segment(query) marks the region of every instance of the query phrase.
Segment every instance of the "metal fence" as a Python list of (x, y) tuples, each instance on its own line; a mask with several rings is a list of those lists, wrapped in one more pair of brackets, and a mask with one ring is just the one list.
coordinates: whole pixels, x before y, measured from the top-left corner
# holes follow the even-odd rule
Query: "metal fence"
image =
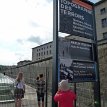
[[(22, 101), (22, 107), (33, 107), (37, 106), (37, 97), (36, 93), (35, 80), (37, 76), (41, 73), (44, 75), (44, 78), (46, 82), (46, 86), (45, 103), (45, 107), (51, 107), (52, 101), (52, 67), (50, 63), (49, 66), (47, 66), (48, 64), (44, 66), (45, 65), (41, 64), (34, 63), (32, 64), (27, 64), (29, 65), (13, 68), (12, 68), (2, 72), (2, 73), (6, 72), (5, 73), (6, 78), (8, 76), (9, 78), (14, 80), (16, 77), (19, 71), (22, 71), (24, 75), (24, 80), (26, 84), (26, 91), (24, 99)], [(93, 104), (94, 106), (93, 96), (93, 92), (91, 86), (92, 88), (92, 83), (88, 83), (90, 82), (86, 83), (80, 83), (76, 84), (76, 86), (75, 88), (75, 84), (71, 83), (70, 85), (72, 90), (74, 90), (74, 92), (76, 87), (76, 92), (76, 93), (78, 97), (77, 96), (76, 107), (94, 107)], [(10, 107), (14, 107), (14, 100), (11, 104), (10, 102), (8, 103), (4, 103), (0, 104), (1, 105), (5, 107), (7, 106)]]
[[(37, 104), (37, 99), (36, 88), (35, 81), (37, 76), (42, 73), (44, 76), (44, 80), (46, 81), (46, 85), (45, 100), (45, 107), (51, 107), (51, 104), (52, 100), (51, 102), (52, 97), (51, 92), (52, 88), (51, 83), (52, 85), (52, 68), (51, 63), (49, 66), (50, 60), (47, 61), (38, 63), (37, 62), (28, 64), (21, 66), (19, 66), (5, 70), (1, 71), (1, 75), (0, 76), (1, 76), (0, 80), (1, 78), (0, 89), (0, 107), (15, 107), (14, 99), (13, 94), (13, 90), (15, 89), (10, 88), (10, 83), (8, 83), (8, 82), (9, 79), (11, 82), (11, 87), (12, 87), (15, 79), (16, 78), (19, 71), (22, 71), (24, 75), (24, 81), (26, 85), (26, 90), (24, 98), (22, 100), (22, 107), (36, 107), (38, 103)], [(8, 87), (8, 90), (5, 88)], [(5, 79), (3, 79), (4, 77)], [(7, 80), (6, 82), (5, 80), (6, 80)]]
[[(24, 75), (24, 80), (26, 85), (26, 89), (25, 96), (22, 100), (22, 107), (37, 107), (37, 99), (36, 90), (35, 81), (37, 76), (41, 73), (44, 75), (44, 80), (46, 81), (46, 85), (45, 102), (45, 107), (52, 107), (52, 59), (49, 60), (44, 62), (39, 62), (31, 63), (21, 66), (19, 66), (5, 70), (1, 71), (0, 77), (1, 81), (0, 82), (0, 107), (15, 107), (14, 99), (13, 94), (12, 85), (13, 87), (14, 80), (16, 77), (19, 71), (22, 71)], [(71, 83), (70, 85), (72, 90), (76, 91), (77, 97), (76, 103), (76, 107), (94, 107), (94, 96), (93, 87), (93, 83), (89, 82), (85, 83), (75, 83), (77, 84)], [(107, 90), (105, 87), (102, 92), (102, 86), (101, 89), (101, 102), (102, 106), (100, 107), (107, 107)], [(2, 78), (7, 78), (5, 79), (1, 79)], [(10, 80), (11, 82), (8, 81)], [(12, 84), (9, 84), (10, 83)]]

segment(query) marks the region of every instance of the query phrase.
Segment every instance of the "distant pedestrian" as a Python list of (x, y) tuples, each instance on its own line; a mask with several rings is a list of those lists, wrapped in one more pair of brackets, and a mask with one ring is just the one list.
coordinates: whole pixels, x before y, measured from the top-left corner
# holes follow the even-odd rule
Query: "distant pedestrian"
[(5, 76), (5, 71), (4, 74)]
[(37, 76), (36, 80), (38, 81), (39, 80), (39, 76)]
[[(35, 88), (37, 89), (37, 84), (39, 81), (39, 76), (37, 76), (36, 79), (35, 84)], [(37, 91), (37, 90), (36, 90), (36, 91)]]
[(57, 92), (54, 97), (55, 102), (59, 103), (58, 104), (58, 107), (74, 107), (74, 100), (76, 99), (76, 95), (73, 91), (69, 89), (68, 82), (68, 80), (63, 80), (59, 83), (59, 87)]
[(38, 79), (36, 84), (37, 88), (36, 92), (37, 90), (37, 97), (38, 103), (38, 107), (40, 107), (41, 103), (40, 101), (42, 101), (42, 107), (44, 107), (44, 101), (45, 87), (45, 81), (42, 73), (41, 75), (40, 73), (39, 78), (40, 79), (36, 78)]
[(15, 102), (15, 107), (21, 107), (21, 99), (24, 98), (25, 89), (25, 85), (23, 79), (23, 73), (21, 72), (19, 72), (15, 81), (15, 88), (14, 92)]

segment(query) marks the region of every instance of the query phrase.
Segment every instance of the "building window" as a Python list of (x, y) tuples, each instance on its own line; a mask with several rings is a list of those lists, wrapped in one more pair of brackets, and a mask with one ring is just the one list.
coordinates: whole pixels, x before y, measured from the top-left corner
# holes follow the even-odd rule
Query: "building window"
[(102, 27), (107, 27), (107, 18), (103, 18), (105, 19), (102, 19)]
[(41, 56), (43, 56), (43, 52), (41, 52)]
[(50, 49), (50, 53), (51, 55), (51, 51)]
[(45, 56), (45, 51), (44, 54)]
[(47, 50), (47, 54), (48, 56), (48, 52)]
[(101, 15), (102, 14), (106, 13), (106, 8), (102, 8), (100, 11)]
[(103, 38), (106, 39), (107, 39), (107, 32), (103, 33)]
[(38, 58), (38, 54), (37, 52), (37, 56)]

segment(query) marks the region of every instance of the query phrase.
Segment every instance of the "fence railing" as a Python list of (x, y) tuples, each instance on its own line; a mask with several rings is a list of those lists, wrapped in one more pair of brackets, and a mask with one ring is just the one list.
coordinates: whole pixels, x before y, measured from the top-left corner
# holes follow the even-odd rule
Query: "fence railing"
[[(9, 81), (9, 79), (14, 81), (15, 77), (16, 78), (19, 71), (22, 71), (24, 75), (24, 80), (26, 85), (26, 89), (25, 96), (22, 101), (22, 107), (36, 107), (37, 105), (37, 101), (36, 88), (35, 81), (37, 76), (42, 73), (44, 76), (44, 80), (46, 81), (46, 85), (45, 102), (45, 107), (51, 107), (52, 101), (52, 59), (48, 59), (48, 62), (47, 60), (42, 62), (43, 61), (37, 62), (35, 62), (24, 65), (11, 68), (10, 68), (6, 70), (1, 71), (1, 75), (0, 76), (4, 77)], [(93, 87), (93, 83), (89, 82), (87, 83), (76, 83), (76, 92), (77, 94), (76, 107), (94, 107), (94, 100)], [(12, 89), (12, 85), (6, 84), (5, 81), (5, 80), (2, 79), (5, 82), (2, 84), (0, 82), (0, 87), (2, 86), (0, 89), (2, 89), (3, 87), (3, 84), (6, 85), (4, 87), (5, 90), (2, 92), (1, 90), (0, 93), (2, 93), (0, 96), (0, 107), (15, 107), (14, 98), (12, 94), (13, 93), (11, 87)], [(104, 89), (101, 93), (101, 101), (102, 107), (107, 107), (107, 90), (105, 87)], [(74, 90), (74, 85), (72, 82), (70, 85), (72, 90)], [(10, 90), (6, 91), (6, 87), (9, 85)], [(6, 103), (7, 102), (9, 103)], [(1, 77), (0, 78), (1, 79)]]

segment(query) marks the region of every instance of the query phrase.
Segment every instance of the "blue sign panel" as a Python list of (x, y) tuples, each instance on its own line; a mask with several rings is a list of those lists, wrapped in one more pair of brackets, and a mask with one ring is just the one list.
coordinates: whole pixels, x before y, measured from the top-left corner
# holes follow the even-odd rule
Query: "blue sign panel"
[(96, 66), (95, 62), (83, 61), (74, 60), (70, 59), (60, 59), (60, 79), (68, 79), (70, 83), (71, 82), (92, 82), (97, 80), (96, 67)]
[(97, 77), (96, 70), (96, 66), (95, 62), (81, 61), (73, 61), (72, 66), (73, 66), (74, 80), (75, 81), (88, 81), (86, 82), (91, 81), (96, 81), (97, 79), (96, 75)]
[(70, 40), (63, 38), (64, 39), (59, 39), (59, 57), (62, 58), (79, 59), (77, 60), (88, 60), (93, 61), (93, 45), (90, 43), (83, 42), (75, 40)]
[(60, 1), (59, 4), (60, 24), (59, 31), (65, 33), (71, 34), (77, 36), (84, 37), (90, 39), (94, 39), (93, 20), (93, 10), (91, 5), (87, 4), (82, 1), (78, 0), (58, 0)]

